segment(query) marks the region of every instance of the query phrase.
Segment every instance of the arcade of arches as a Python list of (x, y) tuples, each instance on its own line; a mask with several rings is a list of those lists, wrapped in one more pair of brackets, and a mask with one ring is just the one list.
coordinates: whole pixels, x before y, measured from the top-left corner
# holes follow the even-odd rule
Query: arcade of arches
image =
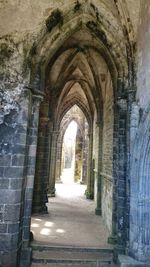
[[(47, 0), (0, 0), (0, 110), (0, 257), (0, 267), (31, 267), (31, 236), (30, 227), (32, 214), (48, 214), (47, 204), (48, 198), (56, 195), (56, 182), (60, 182), (64, 166), (71, 164), (67, 158), (67, 154), (69, 159), (74, 156), (74, 180), (87, 186), (85, 197), (94, 201), (95, 205), (95, 215), (101, 216), (110, 234), (108, 241), (113, 244), (114, 256), (117, 266), (149, 266), (150, 256), (150, 109), (150, 0), (61, 0), (57, 1)], [(72, 123), (76, 125), (76, 132), (74, 148), (68, 152), (65, 143), (65, 134)]]

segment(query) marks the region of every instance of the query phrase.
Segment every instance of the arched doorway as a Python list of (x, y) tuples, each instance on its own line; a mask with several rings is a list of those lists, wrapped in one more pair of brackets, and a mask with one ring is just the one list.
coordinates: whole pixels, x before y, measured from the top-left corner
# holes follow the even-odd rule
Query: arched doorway
[[(39, 131), (40, 141), (42, 136), (44, 144), (44, 149), (46, 149), (43, 154), (43, 148), (37, 155), (43, 155), (45, 163), (49, 157), (49, 164), (45, 164), (44, 169), (48, 174), (42, 177), (41, 183), (45, 183), (45, 190), (40, 184), (40, 189), (46, 201), (46, 190), (48, 190), (48, 196), (55, 196), (56, 160), (57, 162), (57, 147), (59, 135), (62, 130), (62, 123), (65, 113), (68, 117), (68, 110), (74, 109), (74, 105), (78, 106), (86, 116), (89, 127), (88, 137), (89, 141), (88, 154), (88, 174), (86, 195), (88, 199), (94, 199), (97, 203), (96, 210), (96, 214), (102, 215), (110, 232), (112, 231), (112, 208), (113, 174), (113, 150), (114, 118), (113, 102), (114, 98), (113, 85), (110, 71), (104, 59), (101, 54), (97, 49), (97, 41), (95, 38), (95, 47), (87, 46), (83, 49), (79, 49), (79, 42), (82, 48), (83, 43), (87, 43), (94, 38), (84, 28), (76, 32), (63, 44), (64, 50), (59, 52), (46, 69), (46, 95), (44, 100), (41, 105), (41, 129), (43, 129), (42, 123), (43, 119), (47, 118), (49, 129), (44, 133), (50, 136), (49, 140), (41, 133)], [(39, 183), (40, 178), (38, 174), (34, 181)], [(41, 158), (37, 159), (37, 166), (41, 162)], [(35, 192), (34, 196), (38, 195), (35, 186)], [(80, 37), (84, 34), (84, 40)], [(41, 213), (43, 209), (40, 205)], [(48, 146), (47, 141), (50, 141)]]

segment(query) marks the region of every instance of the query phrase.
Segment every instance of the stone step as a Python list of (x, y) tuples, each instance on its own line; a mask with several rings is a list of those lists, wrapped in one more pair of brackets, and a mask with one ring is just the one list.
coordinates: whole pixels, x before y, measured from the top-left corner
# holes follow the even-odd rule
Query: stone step
[(66, 262), (61, 262), (53, 263), (55, 262), (47, 263), (40, 263), (32, 262), (32, 263), (31, 267), (112, 267), (112, 265), (108, 263), (106, 263), (100, 262), (102, 263), (96, 262), (78, 262), (78, 263), (76, 262), (72, 263), (74, 262), (69, 262), (69, 264), (66, 260)]
[(112, 265), (112, 250), (110, 249), (91, 248), (75, 247), (49, 246), (45, 246), (34, 244), (32, 244), (33, 251), (32, 254), (32, 267), (67, 267), (71, 266), (76, 267), (111, 267)]
[(31, 248), (32, 246), (33, 251), (65, 251), (82, 252), (97, 252), (106, 254), (107, 253), (112, 254), (113, 252), (113, 247), (111, 248), (107, 248), (91, 247), (81, 247), (77, 246), (79, 247), (71, 246), (61, 246), (47, 245), (36, 242), (32, 242), (31, 244)]
[(34, 258), (39, 259), (43, 258), (41, 259), (71, 259), (69, 260), (76, 259), (89, 259), (106, 260), (112, 260), (112, 255), (107, 253), (101, 253), (93, 251), (88, 252), (72, 251), (65, 251), (61, 250), (57, 251), (55, 250), (49, 251), (43, 250), (45, 251), (39, 251), (35, 250), (37, 251), (33, 251), (32, 256)]

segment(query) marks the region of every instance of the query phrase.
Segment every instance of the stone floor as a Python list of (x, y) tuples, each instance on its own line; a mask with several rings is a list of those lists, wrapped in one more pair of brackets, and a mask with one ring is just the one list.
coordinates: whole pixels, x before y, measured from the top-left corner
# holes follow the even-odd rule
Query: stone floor
[(77, 183), (67, 182), (67, 177), (63, 184), (56, 184), (56, 198), (49, 198), (48, 209), (50, 214), (44, 215), (35, 215), (32, 217), (31, 228), (33, 232), (34, 236), (34, 241), (47, 245), (65, 246), (88, 247), (111, 248), (111, 245), (107, 245), (107, 240), (109, 233), (105, 226), (103, 221), (101, 217), (94, 214), (95, 206), (95, 202), (91, 200), (87, 200), (84, 194), (86, 187)]

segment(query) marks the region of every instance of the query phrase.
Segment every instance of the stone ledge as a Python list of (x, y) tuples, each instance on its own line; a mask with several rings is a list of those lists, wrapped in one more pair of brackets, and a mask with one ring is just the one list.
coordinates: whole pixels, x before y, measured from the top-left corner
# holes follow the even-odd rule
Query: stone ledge
[(123, 255), (119, 255), (118, 258), (117, 267), (150, 267), (150, 265), (145, 263), (140, 262), (136, 260), (135, 260), (132, 258), (128, 256)]

